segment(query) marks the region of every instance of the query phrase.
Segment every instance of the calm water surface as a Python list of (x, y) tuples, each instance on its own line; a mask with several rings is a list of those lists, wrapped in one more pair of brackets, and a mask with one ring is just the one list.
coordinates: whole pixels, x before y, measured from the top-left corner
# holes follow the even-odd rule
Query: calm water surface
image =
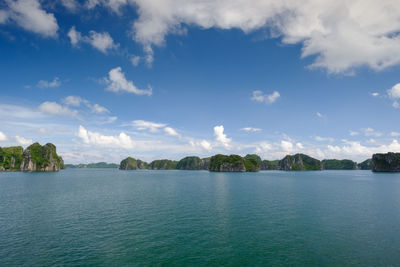
[(127, 265), (146, 266), (210, 266), (217, 265), (240, 266), (294, 265), (396, 265), (400, 263), (400, 174), (380, 174), (364, 171), (283, 172), (274, 171), (253, 173), (210, 173), (206, 171), (120, 171), (112, 169), (70, 169), (55, 173), (0, 173), (0, 265), (14, 266), (19, 265), (92, 265), (115, 266)]

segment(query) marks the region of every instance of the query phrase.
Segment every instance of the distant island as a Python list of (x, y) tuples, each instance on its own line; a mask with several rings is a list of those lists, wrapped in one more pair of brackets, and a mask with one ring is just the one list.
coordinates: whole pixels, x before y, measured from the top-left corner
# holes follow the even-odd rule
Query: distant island
[(34, 143), (26, 148), (25, 151), (22, 146), (8, 147), (0, 147), (0, 171), (10, 171), (39, 172), (47, 172), (58, 171), (64, 168), (64, 163), (62, 158), (56, 154), (56, 146), (50, 143), (43, 146), (38, 143)]
[(65, 168), (119, 168), (119, 165), (115, 163), (98, 162), (98, 163), (80, 164), (65, 164)]
[(42, 146), (37, 142), (27, 147), (25, 150), (20, 146), (8, 147), (0, 147), (0, 171), (48, 172), (54, 171), (58, 171), (65, 168), (111, 168), (123, 170), (206, 170), (214, 172), (257, 172), (261, 170), (306, 171), (329, 170), (371, 170), (375, 172), (400, 172), (400, 153), (378, 153), (373, 155), (371, 159), (368, 159), (360, 163), (347, 159), (340, 160), (336, 159), (329, 159), (319, 160), (304, 154), (287, 155), (282, 160), (262, 160), (257, 154), (249, 154), (243, 157), (235, 154), (229, 155), (218, 154), (211, 157), (202, 158), (195, 156), (191, 156), (185, 157), (178, 161), (166, 159), (155, 160), (149, 163), (132, 157), (128, 157), (122, 160), (120, 164), (103, 162), (84, 164), (64, 164), (63, 160), (56, 152), (56, 146), (50, 143)]
[(342, 160), (333, 159), (319, 160), (304, 154), (287, 155), (282, 160), (262, 160), (257, 154), (249, 154), (244, 157), (237, 155), (226, 155), (218, 154), (211, 157), (204, 158), (200, 158), (196, 156), (189, 156), (177, 161), (165, 159), (159, 160), (155, 160), (150, 163), (131, 157), (122, 160), (119, 167), (120, 170), (141, 170), (145, 169), (154, 170), (207, 170), (215, 172), (255, 172), (263, 170), (305, 171), (312, 170), (372, 170), (372, 159), (368, 159), (358, 164), (351, 160), (346, 159)]

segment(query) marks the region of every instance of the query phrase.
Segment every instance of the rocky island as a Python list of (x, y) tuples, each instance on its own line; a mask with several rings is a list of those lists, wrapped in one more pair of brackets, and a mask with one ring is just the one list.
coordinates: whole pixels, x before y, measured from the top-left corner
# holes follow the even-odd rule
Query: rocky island
[(372, 171), (377, 172), (400, 172), (400, 153), (396, 153), (390, 152), (388, 153), (384, 153), (386, 154), (380, 153), (374, 154), (372, 158)]
[(287, 155), (282, 160), (262, 160), (257, 154), (249, 154), (243, 157), (239, 155), (228, 155), (218, 154), (211, 157), (203, 158), (195, 156), (189, 156), (177, 161), (165, 159), (152, 161), (151, 163), (147, 163), (141, 160), (129, 157), (121, 161), (119, 170), (138, 170), (142, 169), (159, 170), (206, 170), (216, 172), (256, 172), (262, 170), (306, 171), (317, 170), (358, 170), (356, 169), (369, 170), (372, 168), (372, 160), (368, 159), (359, 164), (351, 160), (345, 159), (341, 160), (333, 159), (319, 160), (304, 154)]
[(57, 155), (56, 150), (56, 146), (50, 143), (43, 146), (38, 143), (34, 143), (28, 147), (24, 151), (21, 146), (11, 147), (6, 147), (0, 148), (0, 171), (10, 171), (39, 172), (47, 172), (58, 171), (64, 167), (63, 159)]

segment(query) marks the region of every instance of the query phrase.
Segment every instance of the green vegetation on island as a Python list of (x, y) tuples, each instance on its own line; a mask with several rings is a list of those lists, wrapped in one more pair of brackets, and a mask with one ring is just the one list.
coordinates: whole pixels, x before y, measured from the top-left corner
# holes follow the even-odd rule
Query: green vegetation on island
[(216, 155), (211, 157), (209, 170), (211, 171), (220, 172), (245, 172), (246, 170), (244, 160), (241, 156), (232, 154), (233, 155), (226, 155), (218, 154)]
[(363, 170), (372, 170), (372, 159), (368, 159), (364, 161), (358, 164), (357, 163), (358, 169)]
[(377, 172), (400, 172), (400, 153), (396, 153), (390, 152), (388, 153), (384, 153), (386, 154), (380, 153), (374, 154), (372, 157), (372, 171)]
[(322, 170), (322, 163), (321, 161), (304, 154), (296, 154), (294, 155), (288, 155), (283, 158), (279, 163), (279, 168), (282, 170), (296, 170), (294, 171), (303, 170)]
[(148, 169), (157, 170), (173, 170), (177, 168), (177, 161), (165, 159), (161, 159), (163, 160), (155, 160), (151, 162), (148, 166)]
[(121, 161), (119, 168), (121, 170), (132, 170), (143, 169), (147, 169), (148, 165), (146, 162), (139, 160), (137, 160), (131, 157), (129, 157)]
[(261, 163), (260, 170), (279, 170), (279, 164), (280, 160), (263, 160)]
[(323, 169), (326, 170), (354, 170), (358, 168), (357, 163), (351, 160), (345, 159), (341, 160), (333, 159), (328, 159), (326, 160), (322, 160)]
[(15, 147), (8, 147), (0, 148), (0, 171), (27, 171), (31, 172), (38, 171), (58, 171), (64, 168), (64, 164), (62, 158), (56, 154), (56, 146), (50, 143), (43, 146), (38, 143), (34, 143), (28, 147), (24, 150), (21, 146)]
[(127, 170), (145, 169), (158, 170), (207, 170), (215, 172), (256, 172), (262, 170), (306, 171), (309, 170), (356, 170), (358, 169), (367, 170), (372, 168), (372, 159), (369, 159), (358, 164), (352, 160), (346, 159), (341, 160), (333, 159), (326, 159), (322, 161), (301, 153), (293, 155), (288, 155), (280, 160), (262, 160), (257, 154), (249, 154), (243, 157), (235, 154), (229, 155), (218, 154), (208, 158), (202, 158), (195, 156), (191, 156), (185, 157), (178, 161), (165, 159), (159, 160), (155, 160), (148, 164), (145, 162), (129, 157), (123, 160), (120, 165), (120, 169)]
[(210, 162), (210, 158), (204, 158), (202, 159), (196, 156), (190, 156), (182, 159), (177, 163), (176, 168), (176, 169), (183, 170), (208, 170), (209, 168)]
[(5, 170), (15, 171), (19, 171), (22, 160), (23, 151), (23, 147), (19, 146), (15, 146), (17, 147), (6, 147), (0, 148), (0, 170), (4, 171)]

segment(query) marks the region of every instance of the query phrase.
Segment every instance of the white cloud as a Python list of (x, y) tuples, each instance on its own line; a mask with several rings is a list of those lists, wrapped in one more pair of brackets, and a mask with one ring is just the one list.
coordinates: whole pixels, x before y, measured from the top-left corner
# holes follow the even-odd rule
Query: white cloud
[(211, 143), (205, 140), (202, 140), (200, 143), (201, 147), (204, 149), (209, 151), (213, 149), (212, 148)]
[(110, 70), (109, 73), (109, 77), (104, 79), (108, 84), (107, 90), (114, 92), (127, 92), (136, 94), (141, 95), (152, 95), (152, 88), (150, 87), (146, 90), (142, 89), (138, 89), (133, 83), (132, 81), (128, 81), (125, 77), (125, 75), (122, 71), (121, 67), (117, 67), (115, 68)]
[(109, 147), (113, 147), (115, 146), (127, 149), (129, 149), (134, 147), (134, 143), (130, 136), (129, 136), (122, 132), (119, 135), (115, 136), (111, 136), (103, 135), (97, 132), (93, 132), (86, 130), (83, 126), (79, 126), (79, 129), (77, 135), (86, 144), (98, 146)]
[(399, 83), (395, 85), (391, 88), (392, 89), (387, 90), (388, 96), (393, 99), (395, 99), (395, 100), (392, 105), (394, 109), (395, 108), (399, 108), (400, 106), (397, 100), (398, 99), (400, 98), (400, 83)]
[(174, 129), (170, 127), (165, 127), (164, 130), (167, 134), (167, 135), (180, 137), (180, 134)]
[(323, 116), (320, 112), (317, 112), (316, 115), (320, 118), (324, 117)]
[(65, 104), (71, 106), (78, 107), (80, 106), (82, 102), (87, 101), (85, 100), (79, 96), (68, 96), (66, 97), (61, 101)]
[(52, 102), (46, 101), (39, 106), (38, 109), (40, 112), (53, 115), (70, 116), (74, 117), (78, 115), (78, 113), (76, 110), (72, 110), (67, 107), (62, 106), (59, 104), (55, 102)]
[(90, 108), (92, 113), (101, 114), (105, 113), (109, 113), (109, 110), (106, 108), (98, 104), (93, 104), (95, 105), (89, 105)]
[(315, 136), (315, 140), (320, 142), (324, 142), (326, 141), (331, 142), (335, 141), (335, 139), (330, 137), (325, 137)]
[(7, 141), (8, 139), (6, 135), (2, 132), (0, 130), (0, 141)]
[(392, 89), (387, 90), (389, 97), (392, 97), (390, 98), (396, 99), (400, 98), (400, 83), (399, 83), (395, 85), (391, 88)]
[(139, 18), (133, 23), (134, 33), (134, 39), (145, 47), (164, 44), (166, 34), (179, 34), (186, 25), (203, 29), (215, 28), (227, 30), (232, 29), (239, 29), (246, 33), (261, 29), (269, 29), (272, 37), (281, 37), (282, 42), (286, 44), (302, 44), (302, 58), (313, 57), (312, 68), (323, 68), (332, 73), (351, 72), (355, 67), (367, 66), (377, 71), (400, 63), (400, 45), (399, 38), (400, 24), (399, 20), (400, 6), (397, 0), (361, 0), (347, 1), (327, 0), (323, 1), (315, 0), (299, 1), (295, 0), (279, 1), (253, 0), (254, 1), (242, 0), (201, 1), (193, 0), (135, 0), (134, 3), (137, 7)]
[(85, 42), (89, 43), (90, 44), (95, 48), (102, 52), (102, 53), (106, 53), (110, 50), (117, 49), (119, 46), (119, 44), (115, 44), (109, 33), (106, 32), (100, 33), (94, 31), (90, 31), (88, 37), (85, 37)]
[(296, 147), (299, 149), (304, 149), (304, 147), (302, 143), (298, 142), (297, 144), (296, 142)]
[(261, 143), (257, 144), (256, 145), (255, 153), (264, 154), (266, 152), (271, 150), (272, 149), (272, 145), (270, 143), (263, 141), (265, 142), (259, 142)]
[(27, 139), (23, 137), (19, 136), (15, 136), (15, 139), (18, 144), (23, 145), (29, 145), (33, 143), (33, 140), (31, 139)]
[(365, 136), (370, 136), (379, 137), (383, 135), (381, 132), (378, 132), (374, 130), (375, 129), (369, 127), (369, 128), (362, 129), (364, 133)]
[(374, 92), (370, 94), (373, 96), (376, 97), (380, 96), (379, 95), (379, 93), (378, 92)]
[(61, 101), (66, 105), (71, 106), (78, 107), (83, 103), (88, 108), (89, 108), (92, 113), (101, 114), (105, 113), (109, 113), (109, 110), (106, 108), (98, 104), (93, 104), (89, 101), (79, 96), (67, 96)]
[(99, 33), (95, 31), (90, 31), (88, 36), (82, 36), (81, 32), (77, 31), (75, 27), (76, 26), (72, 26), (68, 33), (68, 36), (70, 40), (72, 46), (77, 47), (78, 47), (80, 42), (84, 42), (89, 44), (96, 49), (105, 54), (107, 54), (109, 51), (118, 49), (119, 45), (119, 44), (115, 43), (113, 39), (108, 32), (105, 32)]
[(61, 4), (68, 10), (72, 12), (78, 11), (77, 10), (79, 6), (80, 6), (78, 2), (75, 0), (61, 0)]
[(141, 57), (140, 59), (140, 56), (136, 56), (134, 55), (130, 57), (130, 60), (133, 66), (135, 66), (135, 67), (139, 65)]
[(247, 132), (257, 132), (262, 130), (259, 128), (250, 127), (247, 127), (240, 129)]
[(264, 102), (268, 104), (274, 103), (280, 96), (279, 92), (275, 91), (271, 94), (263, 94), (263, 92), (259, 90), (255, 90), (257, 91), (253, 91), (253, 94), (251, 99), (257, 102)]
[(351, 129), (349, 132), (350, 136), (355, 136), (359, 135), (359, 132), (355, 131), (351, 131)]
[(67, 35), (70, 39), (70, 41), (73, 46), (77, 46), (82, 39), (82, 36), (80, 32), (78, 31), (76, 31), (75, 26), (72, 26)]
[(222, 125), (218, 126), (215, 126), (214, 129), (214, 135), (216, 139), (217, 142), (221, 143), (224, 147), (229, 148), (230, 146), (231, 139), (226, 137), (228, 136), (225, 134), (224, 133), (224, 126)]
[(293, 149), (293, 144), (289, 141), (282, 140), (280, 145), (282, 149), (286, 152), (291, 152)]
[(42, 88), (53, 88), (61, 86), (61, 82), (58, 77), (56, 77), (52, 80), (54, 81), (49, 81), (41, 80), (38, 82), (37, 87)]
[(160, 128), (163, 128), (167, 125), (162, 123), (157, 123), (148, 121), (140, 120), (134, 120), (131, 124), (139, 130), (149, 130), (149, 131), (154, 133), (159, 131)]
[(57, 37), (58, 26), (57, 21), (53, 13), (48, 13), (42, 9), (40, 2), (37, 0), (18, 0), (14, 1), (10, 0), (6, 0), (4, 9), (0, 11), (0, 23), (13, 22), (24, 29), (41, 35), (45, 37)]
[(393, 137), (395, 137), (400, 136), (400, 132), (392, 132), (389, 134)]

